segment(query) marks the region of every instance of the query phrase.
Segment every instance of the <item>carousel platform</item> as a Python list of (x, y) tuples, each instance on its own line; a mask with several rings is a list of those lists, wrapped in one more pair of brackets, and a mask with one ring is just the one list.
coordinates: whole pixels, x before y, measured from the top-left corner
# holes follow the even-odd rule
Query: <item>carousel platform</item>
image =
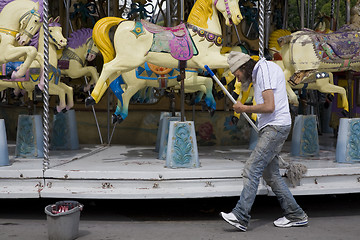
[[(149, 199), (172, 198), (196, 198), (234, 196), (239, 196), (242, 188), (242, 170), (245, 162), (251, 152), (246, 146), (226, 147), (198, 147), (201, 168), (179, 169), (165, 168), (165, 160), (158, 160), (158, 154), (152, 146), (123, 146), (81, 145), (79, 150), (61, 151), (50, 150), (50, 168), (43, 172), (43, 158), (15, 158), (15, 144), (8, 144), (10, 165), (0, 167), (0, 198), (72, 198), (111, 199)], [(307, 157), (294, 157), (290, 155), (291, 142), (286, 142), (281, 155), (285, 160), (304, 164), (309, 169), (298, 185), (290, 188), (294, 195), (311, 195), (351, 193), (360, 192), (360, 163), (345, 164), (335, 163), (335, 138), (329, 135), (319, 136), (320, 150), (319, 156)], [(271, 189), (262, 182), (257, 193), (263, 195), (272, 195)]]

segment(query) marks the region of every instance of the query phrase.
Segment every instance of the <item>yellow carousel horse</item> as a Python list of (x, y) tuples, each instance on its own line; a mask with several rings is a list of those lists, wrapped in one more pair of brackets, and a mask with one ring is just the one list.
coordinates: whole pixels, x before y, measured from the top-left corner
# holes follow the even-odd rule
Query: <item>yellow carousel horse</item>
[[(239, 24), (242, 18), (237, 0), (197, 0), (189, 15), (187, 24), (181, 24), (173, 28), (166, 28), (155, 25), (143, 20), (135, 22), (115, 17), (108, 17), (100, 19), (96, 24), (93, 30), (93, 38), (104, 58), (104, 65), (98, 81), (91, 95), (86, 101), (86, 105), (93, 105), (99, 101), (109, 86), (112, 81), (125, 72), (127, 72), (147, 62), (160, 66), (170, 68), (174, 68), (178, 67), (179, 61), (187, 61), (187, 68), (199, 68), (204, 69), (204, 65), (208, 65), (211, 68), (228, 68), (227, 55), (220, 54), (222, 40), (221, 35), (222, 31), (217, 11), (221, 12), (224, 17), (226, 25)], [(115, 50), (109, 36), (109, 31), (111, 27), (117, 25), (114, 36), (114, 42)], [(193, 36), (188, 35), (190, 31)]]
[(92, 38), (92, 29), (88, 28), (82, 28), (72, 33), (68, 39), (68, 44), (62, 52), (62, 56), (59, 60), (59, 67), (61, 70), (61, 75), (67, 76), (71, 78), (79, 78), (84, 76), (91, 78), (87, 85), (84, 89), (84, 93), (90, 90), (90, 86), (96, 83), (99, 77), (99, 74), (95, 66), (87, 66), (87, 62), (93, 61), (99, 52), (99, 50), (94, 42)]
[[(360, 42), (360, 39), (357, 31), (352, 31), (348, 30), (335, 32), (326, 34), (320, 33), (310, 30), (298, 31), (287, 36), (288, 32), (283, 30), (276, 30), (270, 38), (269, 46), (276, 54), (280, 53), (276, 58), (274, 54), (274, 60), (283, 70), (285, 75), (287, 92), (290, 104), (297, 106), (299, 105), (298, 98), (292, 89), (306, 89), (317, 90), (323, 93), (337, 93), (341, 96), (343, 109), (348, 112), (349, 110), (347, 97), (345, 89), (342, 87), (334, 85), (332, 72), (346, 71), (349, 70), (358, 71), (360, 68), (360, 58), (356, 49)], [(283, 32), (285, 36), (279, 37), (279, 31)], [(273, 39), (278, 38), (279, 44)]]
[[(49, 64), (50, 64), (49, 68), (51, 72), (49, 82), (49, 95), (58, 95), (60, 100), (60, 104), (56, 107), (56, 111), (59, 112), (66, 108), (68, 110), (74, 105), (73, 100), (73, 93), (72, 88), (63, 83), (59, 81), (60, 79), (60, 74), (57, 65), (59, 56), (57, 50), (65, 47), (67, 43), (67, 39), (62, 35), (62, 29), (59, 23), (58, 24), (59, 18), (58, 16), (55, 20), (49, 18)], [(20, 90), (24, 90), (29, 93), (29, 97), (32, 101), (33, 99), (32, 93), (37, 85), (36, 85), (39, 80), (39, 64), (33, 62), (27, 74), (28, 78), (24, 77), (17, 79), (8, 79), (0, 81), (0, 91), (1, 91), (7, 88), (14, 88), (18, 93)], [(30, 44), (34, 46), (38, 46), (39, 53), (43, 54), (44, 50), (44, 32), (43, 27), (41, 27), (38, 35), (33, 38)], [(67, 96), (67, 105), (66, 102), (66, 94)]]
[(39, 29), (41, 25), (42, 1), (36, 2), (28, 0), (4, 0), (0, 2), (0, 58), (0, 64), (17, 60), (22, 57), (24, 57), (24, 63), (19, 66), (18, 69), (9, 72), (7, 76), (2, 75), (1, 78), (19, 78), (25, 74), (34, 60), (36, 60), (41, 66), (41, 72), (43, 72), (43, 55), (37, 52), (36, 48), (29, 46), (25, 46)]

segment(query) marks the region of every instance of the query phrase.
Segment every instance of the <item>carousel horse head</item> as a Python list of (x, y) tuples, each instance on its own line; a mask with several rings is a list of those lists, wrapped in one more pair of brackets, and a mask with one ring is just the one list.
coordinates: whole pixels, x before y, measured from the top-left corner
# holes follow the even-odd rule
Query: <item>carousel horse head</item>
[(16, 40), (20, 46), (26, 45), (34, 35), (38, 31), (41, 26), (42, 22), (42, 0), (32, 0), (34, 1), (26, 0), (20, 0), (16, 1), (12, 0), (3, 0), (0, 4), (0, 11), (6, 21), (4, 22), (4, 26), (6, 26), (11, 32), (15, 31)]
[(40, 28), (42, 23), (41, 20), (41, 16), (39, 12), (38, 13), (39, 7), (39, 3), (37, 2), (32, 10), (30, 10), (23, 15), (20, 19), (20, 27), (19, 32), (16, 37), (17, 42), (18, 41), (19, 45), (23, 46), (26, 45), (39, 29)]
[[(62, 32), (62, 28), (60, 24), (59, 23), (59, 17), (54, 18), (56, 19), (50, 18), (49, 21), (49, 43), (55, 45), (57, 49), (63, 49), (67, 44), (67, 39), (63, 36)], [(43, 32), (43, 28), (41, 28), (41, 33), (39, 32), (34, 35), (29, 44), (31, 46), (35, 46), (33, 47), (38, 48), (40, 34), (44, 34)]]
[(49, 19), (49, 42), (55, 45), (57, 49), (63, 49), (67, 44), (67, 39), (63, 36), (62, 32), (62, 28), (60, 24), (59, 23), (60, 18), (59, 16), (54, 19), (52, 18)]
[(238, 0), (213, 0), (213, 3), (218, 10), (218, 11), (222, 13), (222, 14), (225, 19), (225, 23), (227, 26), (231, 26), (233, 24), (238, 25), (241, 21), (243, 19), (242, 15), (240, 11)]
[[(225, 24), (229, 26), (233, 24), (238, 25), (243, 18), (239, 7), (238, 0), (198, 0), (195, 4), (190, 13), (187, 21), (192, 24), (198, 26), (202, 28), (207, 29), (207, 19), (213, 15), (213, 6), (222, 14), (225, 20)], [(195, 5), (199, 5), (196, 8)]]

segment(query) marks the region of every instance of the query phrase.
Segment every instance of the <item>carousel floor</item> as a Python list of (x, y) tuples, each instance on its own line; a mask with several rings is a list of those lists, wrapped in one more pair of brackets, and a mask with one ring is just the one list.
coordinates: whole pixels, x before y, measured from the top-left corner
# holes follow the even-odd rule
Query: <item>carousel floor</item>
[[(134, 199), (157, 198), (198, 198), (209, 197), (238, 196), (242, 188), (242, 180), (241, 173), (245, 162), (251, 151), (246, 146), (230, 147), (199, 147), (198, 150), (201, 167), (190, 169), (173, 169), (165, 167), (165, 160), (157, 160), (157, 154), (152, 146), (118, 146), (82, 145), (79, 150), (63, 151), (50, 151), (50, 168), (43, 172), (43, 159), (14, 158), (15, 144), (9, 144), (9, 151), (10, 165), (0, 167), (0, 198), (83, 198), (106, 199)], [(336, 141), (331, 135), (323, 135), (319, 137), (320, 147), (320, 154), (316, 157), (294, 157), (289, 155), (291, 143), (287, 141), (281, 154), (284, 160), (296, 162), (304, 164), (308, 169), (298, 186), (290, 188), (294, 195), (334, 194), (360, 192), (360, 163), (354, 164), (340, 164), (335, 162), (335, 151)], [(258, 193), (264, 195), (272, 195), (271, 189), (261, 182)]]

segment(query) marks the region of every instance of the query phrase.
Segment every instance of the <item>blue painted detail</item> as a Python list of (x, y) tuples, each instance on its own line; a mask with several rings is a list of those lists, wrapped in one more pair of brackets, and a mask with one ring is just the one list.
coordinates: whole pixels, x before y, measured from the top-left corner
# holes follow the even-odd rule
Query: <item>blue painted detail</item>
[(65, 113), (61, 112), (55, 115), (54, 115), (52, 131), (51, 132), (51, 138), (50, 142), (51, 144), (50, 148), (56, 150), (74, 150), (79, 149), (79, 144), (77, 130), (77, 126), (75, 114), (75, 110), (70, 110)]
[(0, 166), (8, 166), (9, 164), (9, 158), (7, 141), (5, 125), (5, 123), (4, 119), (0, 119)]
[(319, 154), (319, 149), (318, 134), (316, 120), (316, 115), (308, 115), (306, 116), (302, 115), (298, 115), (295, 119), (293, 128), (291, 146), (291, 154), (295, 156), (314, 156)]
[(205, 99), (205, 103), (208, 104), (206, 105), (215, 110), (216, 110), (216, 102), (214, 98), (212, 97), (208, 97), (208, 95), (206, 95)]
[(350, 123), (349, 129), (350, 131), (350, 135), (348, 145), (349, 157), (350, 157), (352, 161), (360, 161), (360, 120), (355, 120)]
[(15, 155), (18, 157), (43, 157), (43, 131), (42, 120), (41, 115), (19, 115), (18, 121), (18, 125), (16, 142), (16, 146)]
[(209, 65), (205, 65), (204, 68), (209, 72), (210, 76), (214, 76), (215, 75), (212, 71), (208, 66)]
[(312, 117), (313, 118), (305, 118), (303, 124), (303, 129), (302, 142), (301, 147), (304, 154), (309, 155), (317, 153), (319, 149), (318, 142), (318, 138), (316, 122), (316, 118)]
[(193, 147), (190, 140), (190, 132), (189, 128), (185, 125), (177, 125), (174, 130), (175, 138), (174, 151), (172, 155), (173, 160), (176, 165), (181, 166), (188, 165), (190, 162), (192, 157), (192, 153)]
[(123, 102), (122, 95), (124, 92), (121, 87), (121, 84), (124, 84), (124, 81), (121, 75), (113, 81), (110, 85), (111, 90), (113, 91), (115, 95), (121, 103), (122, 107), (123, 106)]

